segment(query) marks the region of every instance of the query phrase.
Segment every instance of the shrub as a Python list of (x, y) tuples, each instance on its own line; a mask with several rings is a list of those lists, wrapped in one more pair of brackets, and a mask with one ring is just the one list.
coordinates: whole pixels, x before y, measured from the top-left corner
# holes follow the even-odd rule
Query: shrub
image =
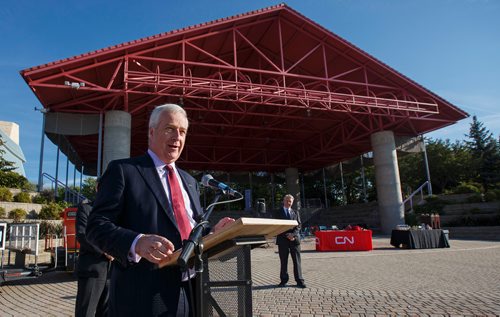
[(476, 203), (483, 202), (483, 196), (481, 194), (477, 193), (472, 196), (469, 197), (465, 200), (469, 203)]
[(27, 213), (24, 209), (18, 208), (11, 210), (8, 215), (9, 217), (10, 218), (14, 220), (14, 222), (19, 222), (24, 219), (26, 218)]
[(3, 201), (10, 202), (13, 200), (13, 196), (10, 190), (9, 189), (4, 187), (0, 187), (0, 201)]
[(71, 204), (69, 202), (62, 200), (58, 201), (56, 203), (60, 208), (61, 211), (68, 207), (70, 207)]
[(58, 237), (62, 237), (63, 225), (60, 223), (55, 223), (47, 221), (42, 221), (40, 224), (40, 238), (43, 239), (48, 235), (54, 234)]
[(468, 215), (477, 214), (481, 214), (482, 210), (478, 208), (473, 208), (469, 210), (470, 211), (465, 213)]
[(425, 196), (425, 201), (428, 203), (437, 203), (444, 202), (436, 195), (430, 195), (426, 197)]
[(38, 215), (36, 211), (35, 210), (31, 210), (30, 213), (29, 211), (26, 218), (29, 219), (38, 219)]
[(410, 226), (416, 226), (418, 223), (417, 219), (417, 215), (414, 213), (405, 213), (405, 223)]
[(453, 189), (453, 193), (457, 194), (474, 193), (480, 193), (481, 191), (481, 186), (477, 184), (471, 183), (460, 183), (460, 185), (459, 185)]
[(27, 203), (31, 203), (31, 196), (26, 192), (20, 192), (14, 196), (14, 201), (17, 202)]
[(495, 194), (497, 198), (497, 200), (500, 200), (500, 189), (494, 189), (493, 191)]
[(59, 204), (52, 202), (48, 204), (43, 206), (42, 207), (38, 215), (39, 220), (40, 219), (51, 220), (55, 220), (60, 219), (60, 213), (64, 208), (59, 205)]
[(432, 214), (432, 213), (437, 214), (443, 214), (443, 211), (444, 207), (447, 203), (447, 202), (440, 199), (436, 196), (429, 196), (425, 198), (425, 204), (414, 206), (414, 212), (417, 214), (421, 214), (425, 213)]
[(37, 194), (32, 200), (34, 203), (43, 204), (47, 204), (52, 201), (53, 201), (53, 191), (49, 190), (43, 190)]
[(38, 204), (47, 204), (48, 202), (44, 197), (38, 194), (36, 195), (32, 198), (32, 202)]
[(6, 211), (4, 207), (0, 207), (0, 218), (5, 218), (6, 216)]
[(489, 191), (484, 194), (484, 200), (487, 202), (489, 202), (497, 200), (498, 198), (497, 194), (493, 191)]

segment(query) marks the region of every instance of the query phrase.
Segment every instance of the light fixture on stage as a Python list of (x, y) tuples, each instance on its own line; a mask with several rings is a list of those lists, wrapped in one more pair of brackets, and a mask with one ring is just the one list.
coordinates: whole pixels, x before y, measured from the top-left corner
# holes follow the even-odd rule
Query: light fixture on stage
[(85, 87), (85, 83), (83, 82), (76, 82), (64, 81), (64, 85), (69, 86), (72, 88), (77, 89), (79, 89), (81, 87)]

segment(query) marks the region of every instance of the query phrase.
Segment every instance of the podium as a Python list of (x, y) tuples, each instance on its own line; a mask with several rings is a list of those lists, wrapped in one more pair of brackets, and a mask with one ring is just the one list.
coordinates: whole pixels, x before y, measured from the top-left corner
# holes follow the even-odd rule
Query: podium
[[(267, 239), (296, 226), (297, 222), (293, 220), (285, 220), (258, 218), (240, 218), (233, 223), (225, 227), (216, 233), (203, 237), (202, 241), (203, 245), (203, 271), (201, 275), (201, 283), (197, 282), (196, 285), (202, 285), (202, 292), (196, 289), (195, 294), (203, 294), (201, 311), (196, 316), (252, 316), (252, 289), (251, 266), (251, 249), (266, 243)], [(176, 250), (170, 260), (159, 264), (159, 268), (171, 265), (175, 265), (182, 250)], [(195, 278), (200, 279), (199, 275)]]

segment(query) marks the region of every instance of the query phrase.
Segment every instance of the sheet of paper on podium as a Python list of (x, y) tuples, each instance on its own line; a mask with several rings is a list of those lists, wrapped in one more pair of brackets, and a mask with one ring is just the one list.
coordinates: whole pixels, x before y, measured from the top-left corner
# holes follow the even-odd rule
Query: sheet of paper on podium
[[(216, 233), (203, 237), (204, 250), (208, 250), (213, 247), (223, 242), (237, 237), (260, 236), (264, 236), (268, 238), (278, 235), (278, 234), (294, 227), (298, 225), (297, 221), (293, 220), (270, 219), (266, 218), (239, 218), (233, 223), (228, 225)], [(173, 255), (169, 261), (166, 261), (159, 264), (159, 268), (169, 265), (176, 264), (182, 249), (175, 251)]]

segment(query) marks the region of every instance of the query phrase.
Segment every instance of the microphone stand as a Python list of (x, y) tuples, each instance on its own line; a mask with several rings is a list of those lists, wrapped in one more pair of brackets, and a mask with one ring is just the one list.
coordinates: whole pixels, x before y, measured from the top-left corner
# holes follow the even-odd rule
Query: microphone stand
[(203, 257), (202, 259), (203, 250), (202, 235), (205, 228), (209, 223), (208, 220), (212, 212), (214, 207), (222, 195), (226, 192), (222, 190), (218, 190), (214, 198), (212, 203), (203, 215), (201, 221), (192, 230), (188, 239), (183, 241), (183, 249), (176, 263), (180, 266), (182, 272), (188, 272), (188, 261), (194, 250), (195, 255), (194, 262), (195, 260), (196, 284), (195, 290), (196, 306), (196, 310), (194, 316), (202, 317), (204, 304), (203, 294), (203, 280), (202, 276), (203, 270)]

